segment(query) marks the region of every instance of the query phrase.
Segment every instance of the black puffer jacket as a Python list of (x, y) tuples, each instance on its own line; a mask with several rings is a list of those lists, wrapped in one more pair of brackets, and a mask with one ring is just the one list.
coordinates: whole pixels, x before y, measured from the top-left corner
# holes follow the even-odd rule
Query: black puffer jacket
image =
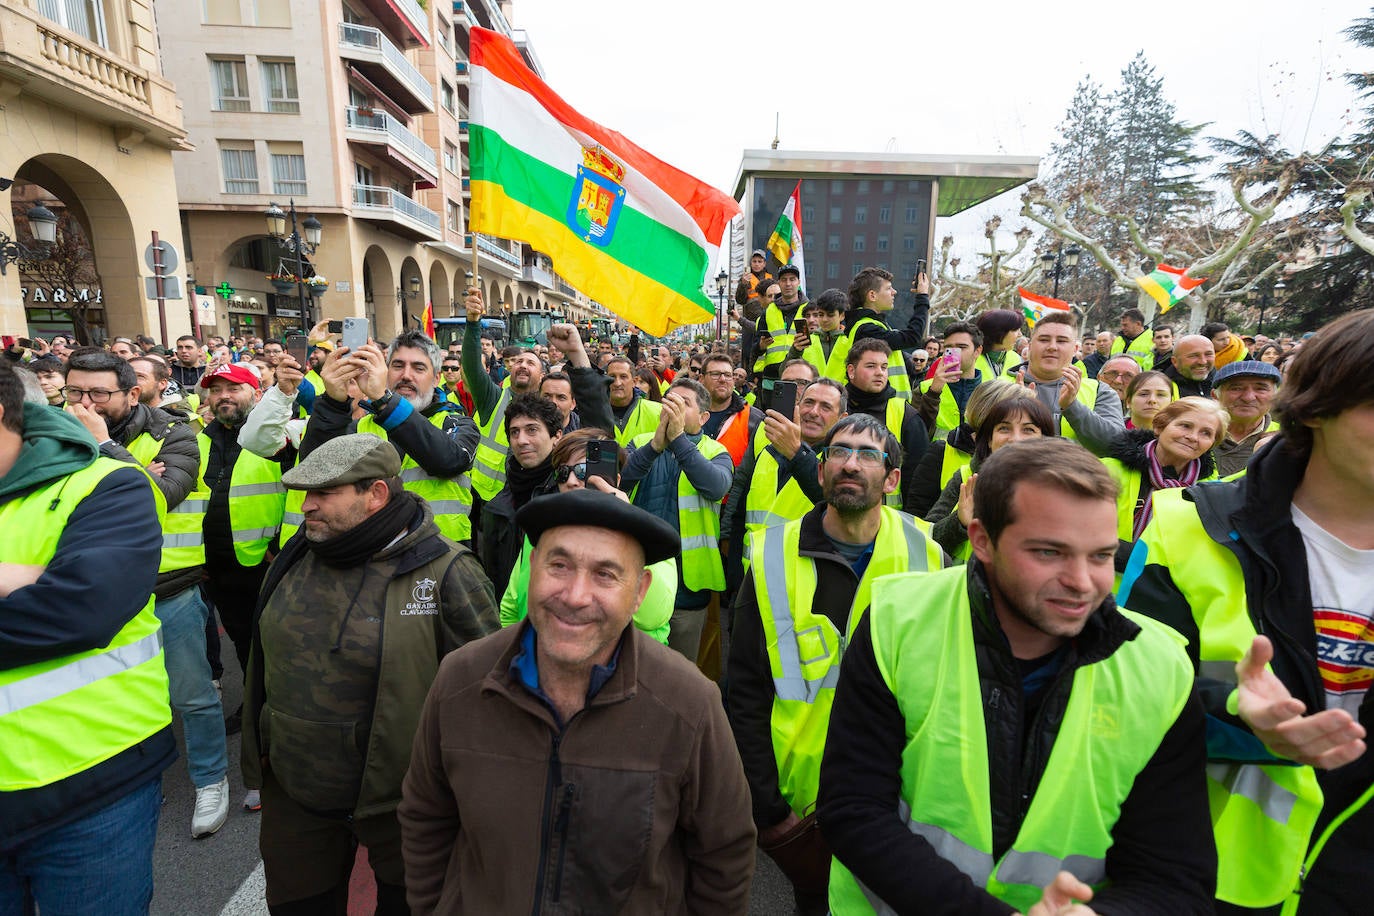
[(971, 457), (975, 448), (972, 429), (965, 423), (961, 423), (944, 439), (937, 439), (931, 442), (915, 471), (915, 475), (910, 487), (911, 501), (910, 513), (924, 519), (939, 499), (943, 488), (940, 479), (946, 448), (952, 447)]

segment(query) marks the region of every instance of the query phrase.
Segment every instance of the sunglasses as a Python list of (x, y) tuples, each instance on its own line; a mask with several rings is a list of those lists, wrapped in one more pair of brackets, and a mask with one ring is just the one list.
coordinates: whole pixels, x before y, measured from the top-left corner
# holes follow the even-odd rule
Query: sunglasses
[(587, 464), (586, 461), (571, 465), (561, 465), (555, 471), (555, 479), (558, 484), (566, 483), (569, 477), (575, 474), (578, 480), (585, 483), (588, 476)]

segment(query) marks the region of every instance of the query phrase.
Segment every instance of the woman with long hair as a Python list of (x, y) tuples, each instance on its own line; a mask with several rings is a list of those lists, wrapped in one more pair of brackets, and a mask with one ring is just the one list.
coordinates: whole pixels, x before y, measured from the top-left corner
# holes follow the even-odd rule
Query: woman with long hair
[(635, 386), (651, 401), (662, 403), (662, 394), (659, 381), (653, 371), (645, 367), (641, 367), (635, 370)]
[(1164, 373), (1156, 371), (1148, 371), (1136, 375), (1128, 384), (1126, 390), (1126, 429), (1151, 429), (1154, 416), (1163, 408), (1174, 400), (1174, 390), (1171, 380)]

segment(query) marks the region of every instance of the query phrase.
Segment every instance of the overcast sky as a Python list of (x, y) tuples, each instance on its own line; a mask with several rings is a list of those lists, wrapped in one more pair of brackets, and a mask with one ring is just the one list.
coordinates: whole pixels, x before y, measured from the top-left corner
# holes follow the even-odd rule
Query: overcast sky
[[(1078, 82), (1088, 75), (1110, 90), (1137, 51), (1144, 50), (1183, 120), (1213, 124), (1206, 133), (1230, 137), (1243, 128), (1261, 136), (1277, 132), (1290, 149), (1314, 149), (1347, 129), (1353, 96), (1341, 77), (1345, 71), (1374, 68), (1374, 56), (1351, 45), (1340, 33), (1358, 17), (1371, 15), (1370, 5), (1346, 2), (1170, 0), (1135, 6), (1075, 0), (1033, 3), (1002, 0), (935, 4), (873, 0), (695, 0), (680, 3), (669, 0), (515, 0), (514, 27), (527, 30), (551, 87), (586, 115), (624, 134), (650, 152), (727, 192), (731, 190), (744, 148), (767, 148), (773, 137), (775, 112), (781, 116), (781, 148), (842, 151), (1046, 156)], [(979, 247), (982, 223), (991, 213), (1002, 213), (1007, 236), (1019, 226), (1017, 191), (954, 219), (937, 221), (937, 238), (953, 232), (965, 254)]]

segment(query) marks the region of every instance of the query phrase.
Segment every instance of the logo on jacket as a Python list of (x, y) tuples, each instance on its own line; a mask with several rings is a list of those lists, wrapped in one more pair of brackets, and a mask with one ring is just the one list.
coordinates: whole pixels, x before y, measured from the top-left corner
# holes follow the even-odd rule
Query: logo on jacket
[(412, 593), (412, 602), (407, 604), (401, 612), (402, 616), (417, 615), (432, 615), (438, 612), (435, 587), (438, 583), (429, 577), (416, 581)]

